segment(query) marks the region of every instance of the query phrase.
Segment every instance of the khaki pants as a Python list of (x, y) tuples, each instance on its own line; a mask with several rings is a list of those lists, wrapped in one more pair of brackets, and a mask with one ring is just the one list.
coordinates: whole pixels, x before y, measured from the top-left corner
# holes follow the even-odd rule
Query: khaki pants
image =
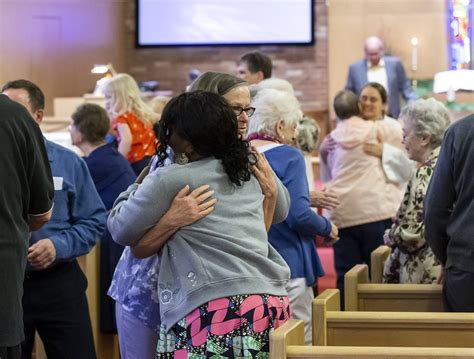
[(314, 297), (313, 288), (306, 285), (306, 278), (296, 278), (290, 280), (287, 285), (286, 288), (288, 295), (293, 316), (293, 319), (299, 319), (304, 321), (305, 333), (305, 345), (312, 345), (312, 301)]

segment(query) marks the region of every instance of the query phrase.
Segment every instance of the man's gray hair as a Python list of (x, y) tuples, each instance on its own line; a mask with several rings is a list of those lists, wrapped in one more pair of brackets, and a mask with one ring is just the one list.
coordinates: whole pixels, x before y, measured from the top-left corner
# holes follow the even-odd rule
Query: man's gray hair
[(348, 90), (342, 90), (337, 93), (334, 99), (333, 104), (334, 109), (337, 116), (340, 120), (344, 120), (354, 116), (359, 116), (360, 112), (359, 105), (359, 100), (358, 96), (353, 93), (352, 91)]
[(432, 148), (436, 148), (440, 146), (446, 129), (450, 124), (450, 118), (447, 108), (440, 102), (432, 98), (427, 99), (419, 99), (410, 103), (402, 109), (399, 118), (406, 122), (407, 121), (412, 125), (416, 136), (420, 137), (427, 136), (431, 136), (431, 142)]
[(272, 89), (261, 89), (252, 101), (252, 106), (256, 108), (256, 111), (250, 119), (248, 133), (250, 134), (254, 133), (276, 137), (276, 127), (279, 122), (282, 121), (287, 125), (298, 125), (299, 120), (302, 118), (302, 113), (300, 105), (295, 96), (285, 92)]

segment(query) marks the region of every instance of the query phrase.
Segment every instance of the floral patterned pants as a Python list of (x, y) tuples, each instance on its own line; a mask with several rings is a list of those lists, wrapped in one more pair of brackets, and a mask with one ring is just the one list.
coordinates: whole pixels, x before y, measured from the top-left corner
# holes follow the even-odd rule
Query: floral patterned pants
[(157, 358), (175, 358), (180, 359), (191, 358), (195, 359), (214, 358), (268, 358), (269, 350), (269, 335), (275, 329), (291, 318), (291, 312), (288, 297), (282, 297), (256, 294), (258, 295), (240, 295), (213, 300), (195, 309), (180, 321), (167, 332), (163, 327), (160, 332), (157, 348)]

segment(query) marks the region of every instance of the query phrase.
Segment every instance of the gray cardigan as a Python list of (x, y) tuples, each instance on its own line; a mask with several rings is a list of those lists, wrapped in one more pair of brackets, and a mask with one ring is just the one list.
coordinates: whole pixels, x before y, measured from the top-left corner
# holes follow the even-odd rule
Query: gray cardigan
[[(166, 243), (160, 254), (160, 265), (158, 283), (158, 291), (162, 324), (169, 329), (178, 321), (197, 307), (214, 299), (228, 296), (244, 294), (257, 294), (286, 295), (285, 285), (289, 278), (289, 270), (285, 262), (267, 240), (262, 207), (263, 197), (258, 181), (253, 177), (239, 188), (231, 183), (219, 160), (211, 157), (184, 165), (174, 165), (159, 169), (148, 175), (140, 186), (130, 196), (128, 200), (118, 203), (111, 212), (108, 222), (109, 229), (115, 241), (120, 244), (127, 245), (139, 240), (161, 217), (169, 208), (177, 192), (186, 185), (190, 185), (191, 190), (203, 184), (209, 184), (217, 199), (214, 211), (209, 215), (193, 224), (182, 228)], [(273, 223), (279, 223), (286, 218), (289, 207), (289, 196), (285, 187), (277, 179), (278, 189), (278, 197)]]

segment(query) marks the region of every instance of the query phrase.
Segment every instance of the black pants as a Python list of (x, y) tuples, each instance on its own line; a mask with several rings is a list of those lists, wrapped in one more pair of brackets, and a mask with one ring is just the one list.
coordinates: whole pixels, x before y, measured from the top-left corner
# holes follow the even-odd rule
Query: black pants
[(43, 341), (48, 359), (95, 359), (96, 357), (86, 295), (87, 281), (76, 260), (63, 264), (59, 264), (50, 269), (26, 274), (24, 284), (23, 308), (24, 312), (25, 340), (22, 344), (22, 359), (30, 359), (34, 342), (35, 331), (37, 331)]
[(100, 260), (100, 328), (103, 333), (117, 333), (117, 329), (115, 311), (115, 301), (107, 295), (117, 264), (122, 254), (124, 247), (114, 242), (108, 230), (106, 230), (101, 237)]
[(340, 291), (341, 297), (341, 309), (344, 309), (344, 274), (351, 269), (357, 264), (366, 264), (370, 267), (370, 262), (371, 254), (378, 246), (383, 245), (383, 235), (386, 229), (390, 227), (392, 223), (391, 219), (379, 221), (345, 228), (339, 230), (340, 240), (334, 244), (335, 264), (337, 275), (337, 287)]
[(451, 267), (446, 269), (443, 291), (445, 310), (451, 312), (474, 312), (474, 273), (462, 271), (455, 267)]
[(0, 359), (20, 359), (21, 357), (20, 345), (16, 345), (18, 346), (10, 347), (1, 347), (0, 345)]

